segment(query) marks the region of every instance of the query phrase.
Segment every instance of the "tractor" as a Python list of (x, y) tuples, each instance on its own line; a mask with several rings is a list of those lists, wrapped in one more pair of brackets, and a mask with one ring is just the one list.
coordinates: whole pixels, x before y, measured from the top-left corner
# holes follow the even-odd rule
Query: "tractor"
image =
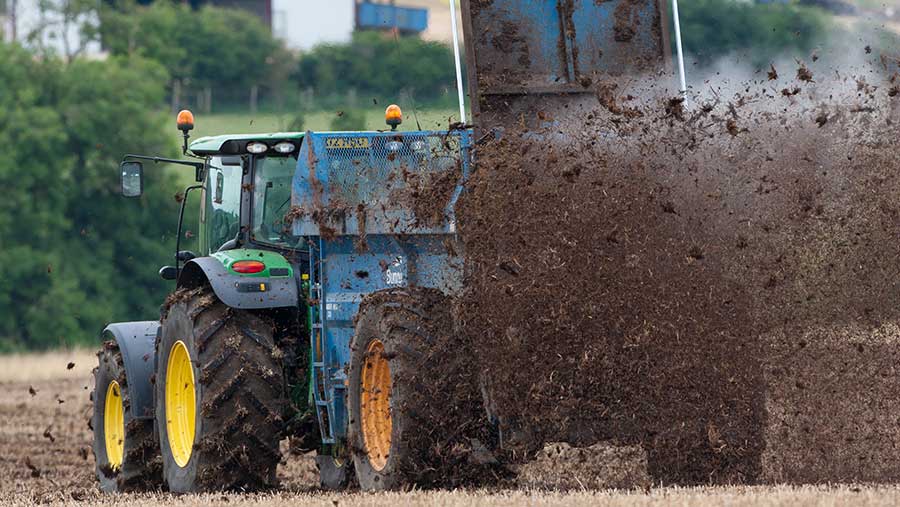
[[(109, 324), (103, 332), (106, 339), (95, 376), (93, 429), (97, 474), (104, 491), (134, 490), (162, 485), (175, 492), (274, 487), (281, 440), (289, 436), (298, 448), (317, 451), (322, 487), (341, 488), (351, 479), (350, 468), (363, 489), (388, 489), (409, 482), (402, 445), (414, 440), (416, 428), (405, 414), (392, 411), (392, 400), (402, 399), (414, 414), (417, 394), (398, 382), (423, 383), (422, 357), (428, 354), (428, 334), (438, 313), (447, 314), (446, 297), (461, 286), (460, 260), (453, 245), (453, 206), (468, 170), (469, 131), (398, 132), (403, 112), (391, 105), (385, 114), (392, 131), (357, 133), (285, 133), (207, 137), (188, 143), (194, 117), (188, 110), (179, 113), (178, 126), (184, 134), (184, 153), (197, 161), (127, 155), (121, 166), (123, 195), (138, 198), (143, 190), (144, 164), (176, 164), (194, 169), (197, 184), (188, 188), (181, 205), (179, 239), (189, 193), (200, 192), (199, 253), (177, 249), (174, 266), (163, 266), (159, 275), (176, 283), (157, 321)], [(439, 179), (445, 182), (447, 201), (423, 218), (395, 201), (415, 188)]]
[[(475, 362), (454, 340), (453, 300), (463, 291), (463, 251), (457, 237), (456, 205), (472, 167), (474, 138), (501, 136), (503, 127), (539, 128), (525, 112), (539, 108), (565, 109), (594, 95), (591, 83), (660, 63), (669, 49), (658, 0), (612, 0), (608, 2), (494, 0), (462, 3), (470, 87), (478, 130), (460, 126), (442, 131), (399, 131), (403, 113), (393, 104), (385, 113), (390, 130), (373, 132), (318, 132), (226, 135), (190, 140), (195, 118), (188, 110), (177, 115), (185, 159), (126, 154), (120, 168), (123, 195), (134, 199), (142, 194), (145, 166), (172, 164), (192, 169), (197, 183), (185, 189), (173, 262), (160, 270), (160, 276), (175, 283), (158, 320), (109, 324), (102, 332), (104, 342), (95, 376), (93, 426), (97, 477), (103, 490), (118, 491), (165, 488), (174, 492), (273, 488), (284, 438), (301, 451), (315, 452), (322, 488), (341, 489), (355, 482), (363, 490), (389, 490), (426, 482), (433, 468), (425, 456), (445, 447), (458, 432), (447, 428), (473, 416), (470, 403), (477, 397), (480, 413), (502, 431), (511, 426), (491, 413), (489, 381), (471, 383)], [(199, 192), (199, 251), (180, 250), (188, 195)]]

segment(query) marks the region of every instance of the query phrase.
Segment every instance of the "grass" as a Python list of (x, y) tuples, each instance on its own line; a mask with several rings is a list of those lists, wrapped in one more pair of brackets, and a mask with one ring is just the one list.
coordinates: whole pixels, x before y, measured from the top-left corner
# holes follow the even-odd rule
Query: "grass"
[[(195, 138), (214, 135), (227, 134), (260, 133), (285, 131), (289, 129), (294, 119), (294, 114), (261, 113), (253, 115), (249, 113), (228, 113), (205, 116), (197, 114), (196, 128), (193, 134)], [(417, 130), (416, 117), (421, 128), (427, 130), (448, 128), (449, 123), (448, 119), (453, 115), (455, 121), (458, 114), (449, 109), (430, 109), (418, 111), (414, 114), (410, 108), (405, 111), (404, 124), (400, 130)], [(327, 131), (332, 129), (332, 122), (338, 117), (339, 111), (318, 111), (304, 114), (303, 130)], [(387, 128), (384, 122), (383, 108), (376, 106), (365, 110), (365, 124), (363, 130), (377, 130)]]
[[(852, 505), (857, 506), (886, 507), (900, 503), (900, 489), (893, 487), (851, 486), (806, 486), (687, 488), (660, 488), (649, 492), (587, 491), (565, 493), (516, 490), (512, 491), (422, 491), (371, 494), (359, 493), (299, 492), (280, 492), (261, 494), (211, 494), (178, 496), (164, 493), (119, 495), (101, 495), (91, 498), (89, 505), (104, 506), (150, 507), (174, 505), (197, 507), (229, 505), (234, 506), (285, 507), (293, 506), (352, 507), (439, 506), (456, 507), (474, 505), (490, 507), (523, 506), (543, 507), (562, 506), (585, 507), (599, 506), (620, 507), (707, 507), (718, 506), (741, 507), (787, 507)], [(56, 502), (52, 494), (41, 499), (51, 505), (79, 505), (69, 500), (64, 492), (60, 492)], [(30, 505), (30, 498), (12, 498), (5, 505)]]
[[(72, 378), (88, 377), (97, 362), (96, 350), (80, 349), (73, 349), (69, 350), (60, 350), (35, 353), (17, 353), (6, 355), (0, 355), (0, 385), (11, 383), (48, 381)], [(75, 363), (71, 370), (67, 368), (69, 363)]]

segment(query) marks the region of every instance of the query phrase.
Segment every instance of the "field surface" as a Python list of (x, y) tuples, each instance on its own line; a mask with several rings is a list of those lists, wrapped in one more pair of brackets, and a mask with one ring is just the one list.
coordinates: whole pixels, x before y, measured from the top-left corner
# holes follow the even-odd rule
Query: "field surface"
[(0, 484), (0, 504), (22, 506), (39, 504), (54, 505), (119, 505), (133, 507), (165, 505), (205, 506), (233, 505), (283, 506), (314, 505), (328, 506), (483, 505), (491, 506), (522, 505), (547, 506), (555, 505), (666, 506), (762, 505), (767, 506), (821, 505), (857, 505), (884, 506), (900, 504), (900, 487), (866, 485), (691, 488), (653, 488), (648, 491), (584, 491), (565, 493), (518, 490), (481, 491), (436, 491), (378, 494), (321, 492), (316, 489), (315, 469), (310, 458), (303, 456), (287, 456), (279, 471), (282, 483), (280, 490), (262, 494), (243, 494), (237, 493), (191, 496), (177, 496), (166, 493), (114, 496), (101, 494), (95, 487), (90, 432), (87, 425), (90, 409), (89, 392), (92, 387), (91, 370), (96, 359), (90, 351), (62, 351), (37, 355), (0, 356), (0, 473), (4, 479)]

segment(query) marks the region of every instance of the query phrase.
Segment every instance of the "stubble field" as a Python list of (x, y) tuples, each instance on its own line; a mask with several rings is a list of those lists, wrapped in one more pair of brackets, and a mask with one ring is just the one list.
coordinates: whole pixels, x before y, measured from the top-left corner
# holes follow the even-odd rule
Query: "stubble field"
[(564, 493), (527, 490), (419, 491), (386, 494), (338, 493), (317, 491), (315, 470), (311, 457), (287, 455), (279, 470), (282, 485), (279, 490), (258, 494), (233, 493), (190, 496), (178, 496), (163, 492), (114, 496), (100, 493), (95, 486), (90, 431), (86, 425), (90, 410), (89, 391), (92, 387), (91, 370), (96, 360), (89, 350), (0, 357), (0, 484), (0, 504), (17, 506), (36, 505), (124, 505), (135, 507), (166, 505), (202, 506), (237, 505), (280, 506), (315, 505), (329, 506), (468, 505), (575, 505), (579, 506), (608, 505), (612, 506), (747, 505), (781, 506), (808, 505), (860, 505), (883, 506), (900, 504), (900, 488), (895, 486), (853, 485), (682, 488), (658, 486), (645, 491), (583, 491)]

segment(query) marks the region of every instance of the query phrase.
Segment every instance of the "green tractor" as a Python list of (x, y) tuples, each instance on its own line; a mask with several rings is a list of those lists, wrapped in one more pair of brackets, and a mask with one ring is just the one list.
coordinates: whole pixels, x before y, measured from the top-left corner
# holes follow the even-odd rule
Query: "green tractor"
[[(121, 166), (123, 195), (138, 198), (143, 190), (144, 164), (175, 164), (193, 169), (198, 183), (188, 188), (182, 200), (174, 265), (161, 268), (160, 276), (176, 283), (157, 320), (107, 325), (95, 377), (93, 427), (97, 477), (106, 492), (166, 488), (175, 492), (266, 489), (275, 486), (282, 441), (288, 438), (296, 451), (316, 451), (322, 487), (338, 490), (355, 481), (365, 490), (393, 489), (416, 483), (429, 468), (420, 460), (436, 446), (422, 436), (436, 437), (458, 410), (446, 397), (460, 381), (436, 349), (448, 338), (450, 298), (461, 286), (461, 265), (455, 245), (453, 208), (464, 178), (469, 131), (398, 132), (403, 113), (394, 105), (385, 114), (393, 130), (384, 132), (286, 133), (208, 137), (189, 142), (194, 117), (185, 110), (178, 117), (187, 160), (127, 155)], [(423, 181), (449, 181), (448, 191), (427, 222), (417, 218), (409, 203), (397, 204), (397, 197)], [(185, 207), (194, 192), (200, 193), (199, 252), (180, 250)]]
[[(164, 279), (176, 281), (176, 289), (164, 304), (160, 321), (111, 324), (104, 330), (105, 340), (95, 377), (93, 429), (97, 474), (103, 490), (118, 491), (161, 487), (180, 492), (230, 488), (263, 488), (275, 485), (275, 470), (281, 456), (279, 442), (286, 432), (312, 429), (306, 408), (308, 389), (306, 357), (300, 337), (305, 321), (292, 266), (276, 251), (238, 247), (249, 236), (240, 219), (254, 193), (246, 191), (249, 158), (247, 144), (272, 145), (272, 152), (257, 164), (257, 177), (266, 177), (265, 196), (270, 213), (290, 199), (290, 182), (303, 133), (205, 138), (188, 145), (188, 133), (193, 127), (193, 116), (186, 110), (179, 115), (178, 126), (184, 132), (185, 154), (200, 160), (190, 161), (128, 155), (122, 166), (123, 194), (135, 198), (143, 192), (143, 162), (177, 164), (194, 168), (198, 184), (187, 189), (182, 203), (176, 264), (159, 270)], [(180, 250), (182, 223), (189, 195), (196, 190), (201, 193), (199, 248), (202, 254)], [(256, 233), (273, 223), (256, 223)], [(287, 361), (301, 361), (287, 369)]]

